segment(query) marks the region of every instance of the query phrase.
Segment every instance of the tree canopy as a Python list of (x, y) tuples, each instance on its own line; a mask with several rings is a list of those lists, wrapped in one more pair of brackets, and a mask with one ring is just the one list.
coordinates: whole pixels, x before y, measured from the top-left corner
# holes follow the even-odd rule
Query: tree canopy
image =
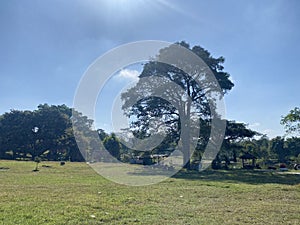
[[(82, 161), (84, 160), (77, 146), (73, 133), (71, 118), (73, 110), (65, 105), (54, 105), (42, 104), (38, 106), (37, 110), (31, 111), (12, 110), (4, 114), (0, 118), (0, 157), (8, 159), (30, 159), (34, 160), (35, 157), (41, 157), (48, 160), (61, 160)], [(86, 132), (90, 130), (92, 121), (88, 120), (88, 118), (80, 115), (81, 122), (85, 124), (85, 130), (76, 132)]]
[[(179, 45), (191, 51), (202, 59), (207, 66), (200, 65), (194, 66), (187, 60), (179, 58), (174, 60), (175, 64), (171, 64), (161, 63), (175, 57), (178, 52), (172, 48), (172, 46), (161, 50), (155, 61), (151, 61), (145, 64), (138, 83), (121, 96), (124, 101), (123, 108), (127, 116), (136, 119), (131, 123), (131, 128), (135, 135), (141, 138), (150, 136), (151, 129), (158, 133), (164, 123), (164, 132), (176, 141), (181, 134), (186, 134), (182, 138), (182, 149), (185, 167), (189, 168), (191, 155), (190, 151), (191, 145), (191, 140), (196, 138), (191, 136), (191, 130), (196, 129), (201, 125), (208, 128), (205, 133), (201, 134), (197, 138), (207, 143), (209, 135), (210, 125), (212, 118), (217, 116), (215, 105), (216, 102), (211, 102), (207, 95), (208, 91), (216, 90), (218, 85), (223, 94), (230, 90), (233, 86), (228, 73), (223, 70), (224, 57), (215, 58), (206, 50), (199, 46), (190, 47), (186, 42), (180, 42)], [(215, 76), (217, 83), (212, 82), (209, 78), (211, 72)], [(171, 83), (181, 87), (179, 92)], [(136, 103), (132, 105), (132, 99), (139, 99)], [(145, 83), (142, 78), (149, 78)], [(200, 85), (197, 80), (203, 81)], [(156, 95), (159, 92), (163, 97)]]
[(287, 115), (282, 117), (281, 122), (282, 126), (283, 124), (285, 128), (287, 134), (295, 134), (299, 136), (300, 134), (300, 108), (296, 107), (294, 109), (290, 110), (290, 111)]

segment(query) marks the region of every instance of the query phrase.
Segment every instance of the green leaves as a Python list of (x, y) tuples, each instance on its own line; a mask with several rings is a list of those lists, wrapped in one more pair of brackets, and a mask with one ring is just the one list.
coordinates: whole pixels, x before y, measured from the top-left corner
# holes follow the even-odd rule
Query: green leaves
[(293, 134), (300, 135), (300, 108), (296, 107), (294, 109), (290, 110), (289, 114), (286, 114), (288, 115), (282, 117), (281, 122), (282, 126), (283, 124), (286, 131), (287, 134)]
[[(31, 111), (12, 110), (0, 117), (0, 158), (13, 159), (30, 159), (35, 160), (36, 157), (42, 157), (48, 160), (63, 160), (82, 161), (84, 160), (78, 148), (74, 137), (71, 118), (73, 110), (65, 105), (54, 105), (42, 104), (38, 106), (37, 110)], [(82, 123), (82, 130), (75, 132), (91, 132), (91, 126), (93, 121), (84, 116), (78, 112), (73, 112), (78, 114), (77, 119), (74, 123)], [(84, 140), (89, 143), (90, 143), (90, 140)]]
[[(190, 47), (188, 43), (184, 42), (179, 42), (180, 48), (171, 46), (161, 49), (156, 60), (146, 63), (139, 77), (140, 79), (136, 85), (122, 94), (122, 99), (124, 103), (122, 108), (127, 116), (132, 120), (131, 128), (135, 135), (144, 138), (148, 137), (151, 129), (156, 128), (153, 133), (158, 133), (163, 128), (166, 134), (166, 138), (162, 144), (166, 149), (171, 148), (174, 143), (178, 142), (178, 137), (182, 135), (182, 145), (181, 149), (184, 154), (184, 162), (187, 162), (191, 155), (190, 151), (193, 147), (192, 142), (199, 142), (197, 146), (206, 146), (209, 139), (210, 127), (208, 127), (208, 132), (203, 133), (195, 132), (191, 132), (197, 129), (192, 125), (203, 123), (211, 126), (212, 119), (219, 117), (217, 110), (217, 98), (221, 99), (221, 95), (228, 91), (234, 86), (229, 78), (229, 74), (223, 71), (224, 67), (222, 65), (225, 59), (223, 57), (215, 58), (206, 50), (199, 46)], [(182, 51), (183, 48), (190, 50), (195, 58), (191, 57), (186, 51)], [(156, 125), (150, 122), (156, 120)], [(160, 147), (152, 150), (161, 150)], [(215, 80), (210, 78), (214, 76)], [(197, 57), (195, 55), (199, 56), (201, 60)], [(190, 135), (196, 133), (196, 135)]]

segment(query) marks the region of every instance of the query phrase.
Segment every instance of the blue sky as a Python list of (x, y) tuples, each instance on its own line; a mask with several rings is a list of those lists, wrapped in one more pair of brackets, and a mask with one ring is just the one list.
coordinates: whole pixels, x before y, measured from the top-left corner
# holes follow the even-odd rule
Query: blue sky
[[(11, 1), (0, 1), (0, 114), (7, 112), (11, 109), (35, 109), (39, 103), (72, 105), (75, 92), (81, 78), (88, 67), (94, 60), (110, 49), (129, 42), (144, 40), (160, 40), (172, 42), (184, 40), (193, 45), (200, 45), (212, 53), (214, 57), (225, 56), (225, 70), (230, 73), (235, 85), (225, 98), (227, 118), (247, 123), (250, 127), (271, 137), (284, 134), (280, 121), (280, 117), (299, 104), (299, 88), (300, 78), (299, 74), (300, 30), (300, 2), (296, 0), (285, 0), (221, 1), (213, 0), (209, 1), (149, 0), (110, 0), (60, 1), (56, 0), (32, 1)], [(134, 79), (130, 71), (125, 71), (120, 78), (130, 80)], [(101, 120), (101, 124), (107, 123)]]

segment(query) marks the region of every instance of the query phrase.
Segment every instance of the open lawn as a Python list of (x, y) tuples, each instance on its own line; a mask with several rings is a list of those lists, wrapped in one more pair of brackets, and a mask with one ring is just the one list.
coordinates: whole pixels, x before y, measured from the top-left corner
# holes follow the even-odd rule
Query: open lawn
[[(79, 224), (300, 224), (300, 175), (296, 174), (239, 170), (231, 171), (205, 171), (201, 173), (191, 172), (181, 172), (173, 177), (155, 185), (135, 187), (116, 184), (103, 178), (97, 174), (85, 163), (68, 163), (64, 166), (60, 166), (58, 162), (41, 162), (40, 172), (32, 172), (36, 164), (32, 162), (0, 161), (0, 224), (23, 224), (68, 224), (72, 225)], [(41, 167), (46, 164), (51, 167)]]

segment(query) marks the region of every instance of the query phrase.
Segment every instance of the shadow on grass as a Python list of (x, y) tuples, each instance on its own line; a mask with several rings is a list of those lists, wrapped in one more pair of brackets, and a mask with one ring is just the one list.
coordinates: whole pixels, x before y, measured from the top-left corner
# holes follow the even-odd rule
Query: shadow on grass
[[(283, 172), (260, 170), (246, 170), (242, 169), (226, 170), (213, 170), (209, 169), (201, 172), (183, 170), (183, 169), (178, 172), (171, 177), (177, 179), (193, 180), (212, 181), (216, 181), (232, 183), (237, 183), (260, 184), (269, 184), (273, 183), (277, 184), (296, 185), (300, 184), (300, 174), (292, 174), (287, 172)], [(157, 170), (155, 169), (151, 171), (146, 171), (141, 168), (127, 174), (137, 176), (168, 176), (168, 174), (162, 170)]]
[(188, 171), (182, 170), (173, 176), (173, 178), (193, 180), (218, 181), (234, 183), (262, 184), (274, 183), (281, 184), (292, 185), (296, 185), (300, 184), (300, 174), (283, 173), (259, 170), (207, 170), (200, 172), (192, 171)]
[(7, 167), (0, 167), (0, 171), (6, 171), (10, 169)]

